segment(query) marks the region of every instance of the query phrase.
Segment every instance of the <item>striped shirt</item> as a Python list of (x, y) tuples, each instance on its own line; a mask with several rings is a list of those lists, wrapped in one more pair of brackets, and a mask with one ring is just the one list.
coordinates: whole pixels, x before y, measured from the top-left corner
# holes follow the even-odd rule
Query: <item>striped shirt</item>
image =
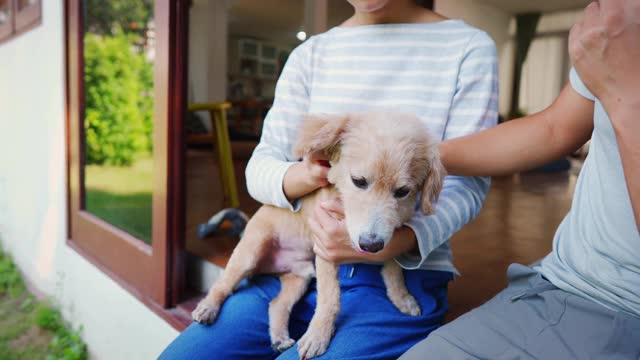
[[(448, 20), (435, 23), (403, 24), (381, 24), (352, 27), (336, 27), (322, 34), (312, 37), (297, 47), (291, 54), (276, 85), (274, 104), (265, 119), (262, 137), (246, 168), (248, 193), (260, 202), (295, 211), (299, 208), (299, 201), (290, 204), (283, 191), (283, 179), (288, 167), (300, 160), (292, 156), (291, 152), (300, 123), (306, 113), (333, 113), (356, 112), (382, 108), (413, 112), (424, 121), (433, 136), (444, 140), (466, 135), (495, 125), (497, 121), (498, 86), (496, 49), (494, 43), (486, 33), (472, 27), (460, 20)], [(433, 216), (424, 216), (416, 203), (416, 213), (406, 225), (416, 233), (419, 250), (399, 256), (396, 260), (404, 269), (424, 269), (457, 272), (453, 265), (449, 241), (450, 237), (478, 215), (490, 185), (490, 178), (447, 176)]]

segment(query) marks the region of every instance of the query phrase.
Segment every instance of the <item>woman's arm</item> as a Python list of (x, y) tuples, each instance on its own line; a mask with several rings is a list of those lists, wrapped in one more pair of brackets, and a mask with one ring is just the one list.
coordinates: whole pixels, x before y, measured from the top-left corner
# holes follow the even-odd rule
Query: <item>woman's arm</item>
[(295, 211), (299, 208), (299, 204), (296, 200), (308, 193), (326, 184), (326, 168), (311, 159), (306, 159), (302, 163), (296, 159), (290, 158), (291, 150), (300, 124), (308, 110), (309, 101), (308, 74), (311, 47), (309, 41), (300, 45), (291, 54), (276, 85), (274, 104), (265, 119), (261, 139), (246, 167), (246, 174), (248, 191), (253, 198), (262, 203), (290, 209)]
[[(476, 176), (447, 176), (443, 183), (443, 187), (436, 205), (434, 215), (425, 216), (417, 206), (414, 216), (404, 225), (412, 230), (416, 237), (417, 249), (402, 254), (394, 259), (405, 269), (418, 269), (429, 257), (442, 259), (448, 257), (447, 241), (464, 226), (475, 218), (481, 210), (483, 202), (489, 189), (490, 179)], [(493, 41), (486, 33), (479, 31), (469, 40), (456, 82), (456, 87), (443, 136), (444, 140), (465, 136), (495, 126), (497, 122), (498, 104), (497, 52)], [(402, 244), (411, 243), (410, 238), (401, 234), (398, 238)]]
[(491, 129), (467, 136), (443, 142), (440, 147), (442, 161), (450, 174), (486, 176), (497, 176), (534, 168), (573, 152), (589, 139), (593, 130), (593, 113), (594, 103), (576, 92), (571, 86), (567, 85), (553, 104), (541, 112), (518, 119), (509, 121)]

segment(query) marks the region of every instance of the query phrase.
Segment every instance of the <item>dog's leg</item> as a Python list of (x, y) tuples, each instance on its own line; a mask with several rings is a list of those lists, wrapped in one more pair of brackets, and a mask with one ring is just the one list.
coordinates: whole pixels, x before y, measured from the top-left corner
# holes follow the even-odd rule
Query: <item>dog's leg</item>
[(387, 295), (394, 305), (403, 313), (409, 315), (417, 316), (421, 314), (421, 309), (416, 299), (409, 292), (406, 286), (402, 269), (395, 261), (392, 260), (385, 262), (381, 272), (387, 291)]
[(300, 275), (292, 273), (287, 273), (280, 276), (281, 290), (277, 297), (270, 302), (269, 308), (270, 335), (272, 348), (278, 352), (282, 352), (290, 348), (294, 344), (294, 340), (290, 338), (288, 328), (291, 311), (293, 307), (304, 294), (313, 275), (313, 270), (306, 275)]
[(221, 277), (213, 285), (205, 298), (201, 300), (197, 307), (192, 313), (192, 318), (199, 323), (210, 324), (214, 322), (223, 303), (233, 290), (238, 283), (252, 274), (268, 247), (267, 246), (270, 240), (271, 232), (268, 227), (261, 226), (259, 222), (252, 221), (247, 226), (244, 236), (237, 245), (232, 254), (225, 270)]
[(318, 356), (324, 353), (327, 349), (334, 332), (336, 319), (340, 311), (340, 289), (337, 274), (337, 266), (328, 262), (317, 256), (316, 257), (317, 297), (317, 306), (313, 317), (306, 332), (298, 342), (298, 352), (302, 360)]

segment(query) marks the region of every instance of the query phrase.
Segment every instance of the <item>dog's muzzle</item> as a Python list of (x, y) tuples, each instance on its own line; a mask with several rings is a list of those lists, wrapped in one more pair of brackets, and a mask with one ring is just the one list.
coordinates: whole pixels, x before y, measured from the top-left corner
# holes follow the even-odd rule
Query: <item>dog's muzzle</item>
[(364, 234), (359, 236), (359, 247), (363, 250), (370, 253), (376, 253), (383, 249), (384, 245), (383, 239), (375, 234), (371, 233), (372, 234)]

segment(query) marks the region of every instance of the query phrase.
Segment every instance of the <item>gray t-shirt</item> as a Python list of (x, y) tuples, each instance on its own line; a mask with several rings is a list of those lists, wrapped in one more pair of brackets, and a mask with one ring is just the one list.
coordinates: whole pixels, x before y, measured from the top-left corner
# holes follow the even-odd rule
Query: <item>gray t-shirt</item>
[(567, 291), (592, 300), (607, 307), (640, 317), (640, 235), (635, 220), (615, 134), (611, 122), (602, 105), (585, 86), (580, 79), (576, 71), (572, 69), (570, 75), (570, 81), (574, 90), (586, 98), (595, 101), (594, 118), (594, 127), (588, 156), (578, 178), (571, 209), (557, 230), (553, 244), (553, 251), (545, 258), (537, 269), (556, 286)]

